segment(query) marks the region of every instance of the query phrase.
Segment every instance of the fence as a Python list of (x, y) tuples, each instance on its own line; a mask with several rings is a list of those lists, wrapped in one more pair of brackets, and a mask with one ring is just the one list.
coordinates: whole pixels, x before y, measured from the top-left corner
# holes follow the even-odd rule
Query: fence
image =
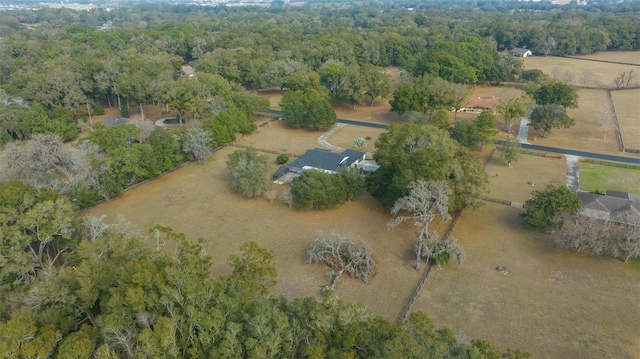
[(640, 166), (632, 164), (629, 164), (617, 162), (603, 161), (605, 160), (589, 159), (585, 158), (581, 160), (582, 162), (595, 164), (608, 166), (615, 167), (634, 169), (640, 170)]
[[(432, 266), (431, 261), (427, 261), (426, 268), (417, 286), (404, 309), (400, 314), (398, 318), (400, 320), (404, 320), (413, 303), (414, 303), (431, 270)], [(461, 215), (461, 212), (458, 212), (454, 217), (450, 227), (445, 235), (442, 240), (446, 240), (450, 236), (454, 229)]]

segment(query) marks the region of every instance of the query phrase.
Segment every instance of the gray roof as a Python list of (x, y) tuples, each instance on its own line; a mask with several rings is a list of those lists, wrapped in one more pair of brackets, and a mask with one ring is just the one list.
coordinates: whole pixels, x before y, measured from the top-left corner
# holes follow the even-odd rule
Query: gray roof
[(627, 198), (623, 197), (622, 192), (614, 192), (617, 196), (605, 195), (601, 195), (585, 192), (578, 192), (578, 196), (582, 200), (584, 207), (584, 213), (598, 218), (613, 220), (624, 223), (626, 215), (633, 214), (640, 215), (640, 196), (631, 194), (627, 194)]
[(352, 150), (346, 150), (339, 154), (330, 151), (325, 149), (315, 148), (306, 151), (303, 156), (296, 159), (286, 166), (289, 169), (296, 172), (301, 171), (305, 167), (312, 167), (329, 171), (336, 171), (340, 165), (351, 166), (355, 161), (364, 159), (365, 152), (363, 152)]
[(116, 126), (121, 124), (125, 124), (129, 123), (129, 119), (128, 118), (120, 117), (111, 117), (113, 118), (108, 118), (101, 121), (102, 124), (110, 126)]

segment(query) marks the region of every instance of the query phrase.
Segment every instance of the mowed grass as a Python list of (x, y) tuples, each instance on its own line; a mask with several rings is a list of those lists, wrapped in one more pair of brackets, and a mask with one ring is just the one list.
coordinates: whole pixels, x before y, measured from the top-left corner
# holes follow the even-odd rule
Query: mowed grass
[(605, 190), (610, 190), (636, 193), (640, 193), (640, 168), (626, 168), (609, 166), (579, 161), (579, 171), (580, 189), (584, 191)]
[[(506, 162), (498, 157), (498, 152), (496, 152), (485, 171), (489, 180), (489, 191), (485, 195), (493, 198), (523, 203), (531, 197), (531, 192), (535, 190), (542, 190), (549, 184), (557, 186), (566, 184), (566, 159), (563, 157), (560, 159), (549, 157), (542, 157), (523, 154), (519, 160), (508, 167)], [(528, 185), (528, 181), (535, 181), (535, 186)]]
[[(553, 78), (556, 78), (564, 82), (579, 86), (602, 88), (609, 88), (614, 87), (614, 81), (621, 73), (632, 71), (638, 73), (640, 66), (609, 63), (590, 61), (574, 58), (552, 57), (554, 56), (545, 57), (533, 56), (524, 59), (524, 69), (539, 69)], [(635, 86), (640, 84), (640, 78), (636, 78), (631, 85)]]
[(579, 89), (579, 99), (578, 103), (579, 107), (575, 109), (569, 109), (567, 112), (570, 117), (574, 119), (575, 123), (571, 128), (553, 129), (547, 136), (547, 138), (542, 138), (542, 130), (536, 130), (531, 127), (529, 129), (528, 139), (531, 144), (561, 148), (566, 148), (601, 153), (607, 153), (619, 155), (620, 151), (616, 136), (616, 131), (615, 126), (611, 126), (608, 130), (606, 138), (604, 138), (605, 129), (600, 125), (596, 110), (607, 103), (607, 94), (605, 90)]
[[(424, 311), (433, 318), (436, 325), (451, 327), (459, 337), (465, 339), (480, 338), (492, 341), (502, 349), (519, 348), (532, 354), (534, 358), (637, 358), (640, 351), (640, 270), (615, 259), (590, 257), (580, 253), (557, 250), (547, 245), (541, 232), (524, 229), (518, 216), (521, 210), (498, 204), (488, 203), (476, 211), (465, 211), (453, 233), (468, 254), (462, 266), (452, 264), (432, 271), (412, 309)], [(511, 271), (509, 275), (500, 274), (494, 269), (498, 266), (505, 266)]]
[(622, 63), (626, 63), (640, 65), (640, 51), (612, 51), (608, 52), (601, 52), (593, 54), (585, 55), (577, 55), (573, 57), (601, 61), (606, 61)]
[(618, 120), (623, 141), (625, 148), (640, 150), (640, 89), (634, 89), (632, 90), (624, 90), (612, 91), (611, 94), (615, 109), (616, 116)]

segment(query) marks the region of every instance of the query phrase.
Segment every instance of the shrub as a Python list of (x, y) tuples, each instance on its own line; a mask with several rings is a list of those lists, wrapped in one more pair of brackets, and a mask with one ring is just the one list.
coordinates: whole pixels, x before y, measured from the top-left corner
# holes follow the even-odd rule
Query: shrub
[(289, 160), (289, 156), (286, 154), (281, 154), (277, 156), (276, 162), (279, 164), (286, 164)]
[(102, 106), (100, 102), (97, 102), (93, 104), (93, 110), (92, 108), (93, 113), (91, 114), (95, 115), (100, 116), (105, 114), (105, 110), (103, 106)]

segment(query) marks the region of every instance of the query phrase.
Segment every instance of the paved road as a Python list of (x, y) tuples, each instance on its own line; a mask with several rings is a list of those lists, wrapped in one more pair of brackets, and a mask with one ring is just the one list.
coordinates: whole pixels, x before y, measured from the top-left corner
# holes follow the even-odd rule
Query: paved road
[[(522, 144), (522, 148), (553, 153), (563, 154), (610, 161), (636, 164), (640, 164), (640, 158), (635, 158), (611, 155), (589, 152), (574, 150), (550, 147), (527, 144)], [(350, 124), (353, 125), (384, 129), (388, 127), (388, 125), (343, 119), (337, 119), (338, 123)], [(282, 112), (277, 110), (270, 110), (271, 113), (276, 114), (282, 114)], [(504, 141), (499, 140), (494, 142), (499, 145), (503, 145)]]
[[(574, 150), (550, 147), (533, 145), (529, 144), (522, 144), (522, 148), (534, 150), (554, 153), (571, 155), (584, 157), (603, 160), (636, 164), (640, 164), (640, 158), (636, 158), (626, 157), (611, 155), (589, 152)], [(499, 140), (494, 142), (499, 145), (503, 145), (504, 141)]]

